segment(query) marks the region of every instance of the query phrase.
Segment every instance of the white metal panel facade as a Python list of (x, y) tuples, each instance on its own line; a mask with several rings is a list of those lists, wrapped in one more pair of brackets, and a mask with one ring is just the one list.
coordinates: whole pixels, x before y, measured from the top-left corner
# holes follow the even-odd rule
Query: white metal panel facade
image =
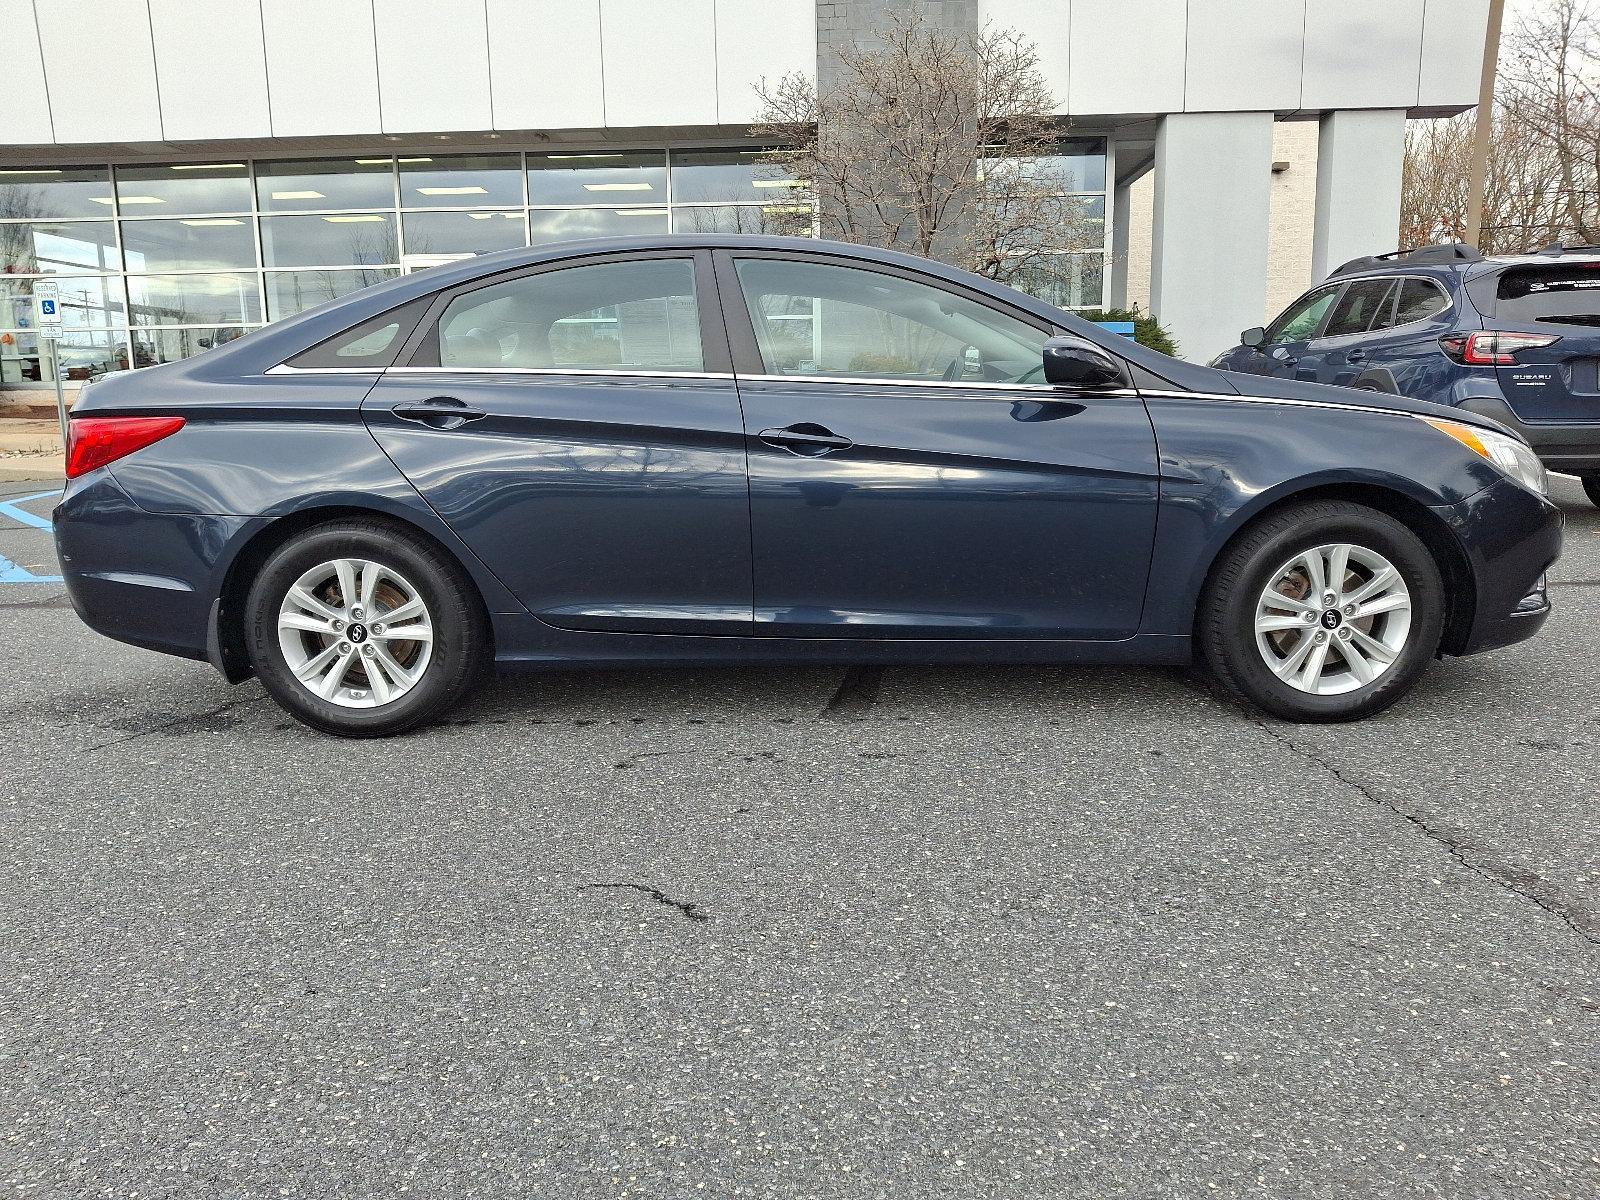
[(150, 0), (150, 22), (153, 35), (163, 135), (168, 141), (270, 137), (272, 130), (259, 0)]
[(32, 0), (0, 0), (0, 24), (8, 33), (5, 100), (0, 117), (0, 142), (29, 143), (48, 143), (54, 140), (48, 94)]
[(750, 0), (715, 0), (715, 42), (718, 124), (749, 123), (760, 111), (756, 85), (764, 78), (774, 84), (787, 73), (798, 72), (810, 75), (815, 71), (815, 3), (783, 1), (751, 4)]
[[(1072, 0), (1071, 15), (1068, 111), (1073, 114), (1154, 114), (1184, 111), (1186, 0)], [(1033, 29), (1037, 20), (1022, 31), (1038, 41), (1040, 34)]]
[(716, 124), (717, 118), (717, 93), (715, 0), (601, 0), (606, 120), (610, 127)]
[[(601, 40), (601, 0), (488, 0), (487, 10), (494, 116), (498, 129), (597, 128), (605, 126), (604, 73)], [(558, 54), (549, 53), (554, 45), (561, 47)]]
[[(149, 13), (145, 3), (125, 0), (74, 0), (70, 3), (36, 5), (38, 31), (50, 103), (54, 140), (59, 143), (160, 140), (163, 136)], [(93, 53), (86, 55), (85, 36), (91, 30)], [(0, 143), (11, 140), (0, 127)]]
[[(1337, 4), (1317, 0), (1307, 6), (1302, 107), (1315, 110), (1346, 108), (1408, 108), (1417, 105), (1422, 46), (1424, 0), (1338, 0)], [(1471, 104), (1476, 101), (1476, 87), (1470, 88), (1462, 103)], [(1480, 29), (1477, 54), (1481, 57), (1482, 43)]]
[(1189, 0), (1186, 49), (1185, 110), (1190, 112), (1271, 110), (1286, 111), (1301, 107), (1301, 73), (1304, 49), (1304, 0)]
[(261, 0), (269, 82), (273, 135), (280, 137), (375, 133), (382, 129), (376, 51), (371, 0)]
[(493, 128), (485, 0), (372, 0), (383, 128), (386, 134), (443, 130), (479, 130)]

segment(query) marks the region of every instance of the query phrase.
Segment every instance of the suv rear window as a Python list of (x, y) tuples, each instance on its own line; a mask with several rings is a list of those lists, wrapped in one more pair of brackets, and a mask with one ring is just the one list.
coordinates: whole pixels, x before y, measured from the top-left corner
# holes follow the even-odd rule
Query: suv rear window
[(1506, 320), (1600, 326), (1600, 263), (1558, 264), (1509, 268), (1500, 275), (1497, 288), (1496, 316)]

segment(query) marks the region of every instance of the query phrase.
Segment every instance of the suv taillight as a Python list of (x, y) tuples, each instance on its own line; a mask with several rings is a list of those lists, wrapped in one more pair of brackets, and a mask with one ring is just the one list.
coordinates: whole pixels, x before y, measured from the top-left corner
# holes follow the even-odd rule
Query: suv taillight
[(1515, 355), (1522, 350), (1549, 346), (1560, 340), (1559, 336), (1516, 333), (1477, 332), (1467, 335), (1450, 335), (1439, 338), (1439, 343), (1444, 353), (1455, 362), (1465, 365), (1513, 365), (1516, 361)]
[(66, 477), (75, 478), (150, 445), (174, 433), (185, 425), (185, 418), (172, 416), (150, 416), (146, 417), (76, 417), (69, 420), (66, 459)]

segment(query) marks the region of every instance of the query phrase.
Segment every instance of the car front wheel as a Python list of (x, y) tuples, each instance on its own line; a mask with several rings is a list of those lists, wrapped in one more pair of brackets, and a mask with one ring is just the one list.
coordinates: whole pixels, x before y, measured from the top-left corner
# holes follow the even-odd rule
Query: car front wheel
[(399, 733), (431, 720), (458, 701), (477, 679), (488, 652), (487, 623), (472, 587), (457, 565), (426, 540), (395, 524), (357, 519), (318, 527), (289, 540), (265, 562), (250, 591), (246, 607), (247, 641), (253, 666), (264, 687), (286, 711), (316, 729), (341, 736), (368, 737)]
[(1395, 518), (1358, 504), (1327, 500), (1295, 506), (1264, 517), (1227, 547), (1208, 581), (1197, 622), (1198, 650), (1210, 673), (1225, 690), (1271, 715), (1292, 721), (1329, 722), (1359, 719), (1383, 710), (1409, 692), (1439, 647), (1444, 623), (1444, 589), (1438, 564), (1419, 537)]

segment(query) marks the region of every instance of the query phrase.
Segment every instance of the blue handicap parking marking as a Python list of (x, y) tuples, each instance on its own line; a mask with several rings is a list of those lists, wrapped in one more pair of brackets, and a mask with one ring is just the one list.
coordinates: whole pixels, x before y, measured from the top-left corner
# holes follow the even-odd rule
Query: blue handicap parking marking
[[(47, 531), (54, 529), (49, 516), (42, 517), (19, 506), (36, 500), (59, 495), (58, 491), (52, 490), (0, 501), (0, 517), (11, 519), (26, 527)], [(38, 575), (0, 555), (0, 584), (13, 583), (59, 583), (63, 581), (60, 575)]]

